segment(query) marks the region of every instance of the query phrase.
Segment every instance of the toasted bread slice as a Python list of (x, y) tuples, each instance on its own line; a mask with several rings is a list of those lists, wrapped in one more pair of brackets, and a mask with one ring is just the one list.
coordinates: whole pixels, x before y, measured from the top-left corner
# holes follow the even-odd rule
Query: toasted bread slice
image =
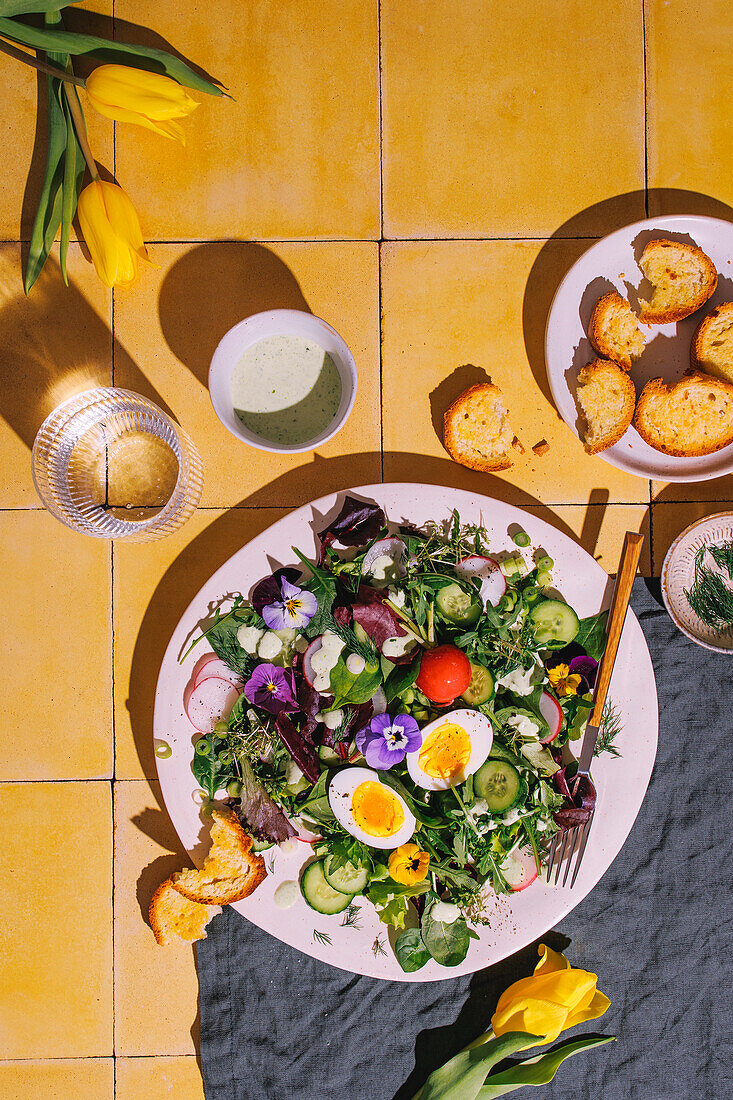
[(174, 888), (171, 879), (167, 879), (158, 888), (152, 898), (149, 909), (149, 920), (157, 943), (164, 946), (170, 943), (176, 937), (188, 942), (192, 942), (206, 937), (205, 927), (211, 918), (220, 910), (189, 900)]
[(679, 382), (670, 388), (660, 379), (651, 380), (645, 386), (637, 402), (634, 424), (642, 438), (652, 447), (669, 455), (680, 457), (693, 457), (711, 454), (733, 442), (733, 385), (698, 371), (688, 371)]
[(232, 811), (214, 810), (212, 814), (211, 847), (201, 870), (185, 870), (174, 874), (171, 881), (174, 888), (184, 897), (197, 903), (223, 905), (238, 901), (250, 895), (266, 876), (265, 864), (262, 856), (251, 853), (252, 837), (247, 834)]
[(691, 366), (733, 384), (733, 302), (725, 302), (714, 307), (701, 321), (694, 335), (691, 348)]
[(508, 413), (501, 391), (492, 383), (479, 383), (469, 388), (452, 403), (444, 415), (444, 443), (453, 460), (471, 469), (486, 472), (507, 469), (512, 465), (511, 452), (514, 436), (508, 420)]
[(615, 363), (604, 359), (597, 359), (580, 369), (578, 376), (577, 401), (585, 423), (584, 445), (588, 454), (595, 454), (610, 447), (620, 440), (632, 422), (636, 397), (635, 385), (628, 374)]
[(615, 291), (598, 298), (590, 319), (588, 335), (592, 345), (603, 359), (616, 362), (626, 370), (630, 370), (633, 362), (641, 356), (646, 344), (646, 337), (639, 327), (638, 321), (627, 300)]
[(717, 283), (717, 272), (711, 260), (699, 247), (665, 239), (651, 240), (645, 247), (640, 260), (641, 269), (654, 288), (651, 301), (640, 300), (641, 308), (641, 320), (646, 323), (665, 324), (686, 318), (700, 308), (715, 291)]

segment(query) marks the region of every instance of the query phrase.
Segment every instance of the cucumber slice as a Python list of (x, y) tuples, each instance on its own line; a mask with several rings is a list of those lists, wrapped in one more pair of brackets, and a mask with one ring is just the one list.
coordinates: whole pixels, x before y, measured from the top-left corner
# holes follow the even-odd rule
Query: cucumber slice
[(517, 802), (522, 794), (523, 786), (520, 774), (514, 766), (507, 761), (494, 759), (490, 759), (474, 774), (474, 792), (476, 796), (486, 800), (489, 810), (493, 813), (502, 813), (512, 808)]
[(536, 640), (540, 646), (558, 642), (564, 645), (570, 643), (575, 637), (579, 629), (579, 620), (575, 612), (569, 605), (557, 600), (544, 600), (532, 606), (529, 613), (529, 618), (533, 626)]
[(488, 669), (478, 663), (470, 662), (471, 674), (471, 679), (467, 688), (463, 693), (462, 697), (470, 706), (477, 706), (486, 702), (490, 699), (494, 691), (494, 680)]
[(479, 597), (474, 597), (458, 584), (454, 582), (444, 586), (436, 594), (435, 601), (437, 609), (443, 618), (456, 625), (464, 627), (475, 625), (481, 615), (482, 605)]
[(354, 895), (344, 893), (333, 888), (326, 880), (323, 871), (323, 861), (318, 860), (307, 867), (303, 873), (300, 884), (301, 892), (306, 902), (311, 908), (320, 913), (329, 915), (341, 912), (350, 904)]
[(344, 762), (343, 758), (332, 748), (328, 746), (322, 745), (317, 749), (319, 758), (322, 762), (329, 765), (336, 764), (343, 764)]
[(274, 842), (268, 838), (261, 838), (254, 837), (253, 840), (252, 851), (256, 853), (262, 852), (268, 850), (274, 846)]
[(335, 890), (353, 895), (362, 893), (369, 881), (369, 874), (367, 869), (348, 862), (332, 870), (331, 865), (334, 861), (334, 857), (330, 854), (325, 857), (323, 864), (323, 872), (326, 882)]

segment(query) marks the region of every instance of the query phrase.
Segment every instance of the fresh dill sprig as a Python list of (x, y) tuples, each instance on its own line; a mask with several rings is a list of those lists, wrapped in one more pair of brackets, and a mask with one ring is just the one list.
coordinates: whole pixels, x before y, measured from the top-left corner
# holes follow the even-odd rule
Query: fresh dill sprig
[(369, 664), (375, 664), (377, 660), (377, 652), (373, 643), (368, 643), (359, 638), (353, 629), (340, 623), (332, 616), (324, 614), (321, 619), (324, 630), (328, 630), (337, 635), (350, 651), (359, 655)]
[(733, 580), (733, 542), (728, 542), (718, 546), (713, 546), (709, 547), (709, 553), (719, 568), (726, 571), (730, 579)]
[(361, 907), (352, 903), (346, 909), (341, 923), (341, 927), (352, 927), (357, 929), (361, 929), (361, 919), (359, 915)]
[(696, 553), (694, 568), (694, 579), (691, 587), (683, 590), (689, 605), (701, 621), (710, 628), (719, 632), (733, 626), (733, 591), (726, 582), (722, 572), (715, 572), (703, 562), (708, 551), (718, 567), (727, 569), (731, 578), (730, 569), (733, 564), (733, 542), (719, 547), (710, 548), (703, 545)]
[(620, 751), (612, 744), (623, 728), (619, 709), (608, 699), (603, 708), (599, 732), (594, 750), (594, 757), (606, 752), (615, 757), (621, 757)]
[(321, 932), (315, 929), (313, 931), (313, 940), (323, 946), (327, 945), (332, 946), (332, 938), (326, 933)]
[(372, 951), (375, 958), (379, 956), (386, 956), (387, 952), (384, 945), (382, 936), (378, 935), (375, 939), (372, 945)]

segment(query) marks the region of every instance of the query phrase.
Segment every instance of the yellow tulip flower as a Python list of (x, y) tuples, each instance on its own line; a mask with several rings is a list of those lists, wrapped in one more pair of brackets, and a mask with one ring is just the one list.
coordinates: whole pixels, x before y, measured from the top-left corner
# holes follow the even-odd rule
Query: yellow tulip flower
[(427, 876), (430, 862), (430, 853), (421, 850), (416, 843), (407, 843), (400, 846), (391, 853), (388, 862), (389, 874), (394, 880), (402, 885), (411, 886), (423, 881)]
[(168, 77), (155, 73), (122, 65), (109, 64), (95, 68), (86, 81), (86, 92), (93, 107), (103, 115), (115, 120), (140, 125), (167, 137), (176, 139), (185, 145), (184, 131), (175, 119), (186, 117), (199, 105), (180, 84)]
[(585, 1021), (601, 1017), (610, 1005), (610, 1000), (596, 988), (597, 976), (587, 971), (573, 968), (564, 956), (541, 944), (539, 948), (540, 960), (533, 975), (514, 983), (502, 994), (491, 1022), (493, 1033), (497, 1036), (516, 1031), (544, 1037), (542, 1043), (553, 1043), (562, 1031)]
[(107, 287), (131, 285), (137, 278), (139, 261), (150, 262), (143, 240), (139, 220), (133, 204), (125, 192), (116, 184), (97, 179), (93, 181), (81, 192), (78, 202), (78, 217), (82, 232), (98, 275)]

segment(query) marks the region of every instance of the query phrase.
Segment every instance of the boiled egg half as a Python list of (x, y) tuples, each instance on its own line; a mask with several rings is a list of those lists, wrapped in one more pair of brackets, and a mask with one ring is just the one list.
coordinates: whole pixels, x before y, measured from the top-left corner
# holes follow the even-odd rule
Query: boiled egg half
[(346, 831), (367, 845), (381, 849), (393, 849), (410, 840), (415, 830), (416, 820), (402, 797), (396, 792), (380, 781), (378, 773), (372, 769), (360, 767), (348, 767), (337, 772), (332, 779), (328, 791), (329, 804), (336, 818)]
[(409, 773), (416, 785), (431, 791), (445, 790), (462, 783), (480, 767), (488, 757), (493, 739), (493, 730), (489, 719), (478, 711), (467, 709), (458, 709), (447, 713), (429, 724), (422, 731), (423, 740), (419, 749), (407, 754), (406, 761)]

